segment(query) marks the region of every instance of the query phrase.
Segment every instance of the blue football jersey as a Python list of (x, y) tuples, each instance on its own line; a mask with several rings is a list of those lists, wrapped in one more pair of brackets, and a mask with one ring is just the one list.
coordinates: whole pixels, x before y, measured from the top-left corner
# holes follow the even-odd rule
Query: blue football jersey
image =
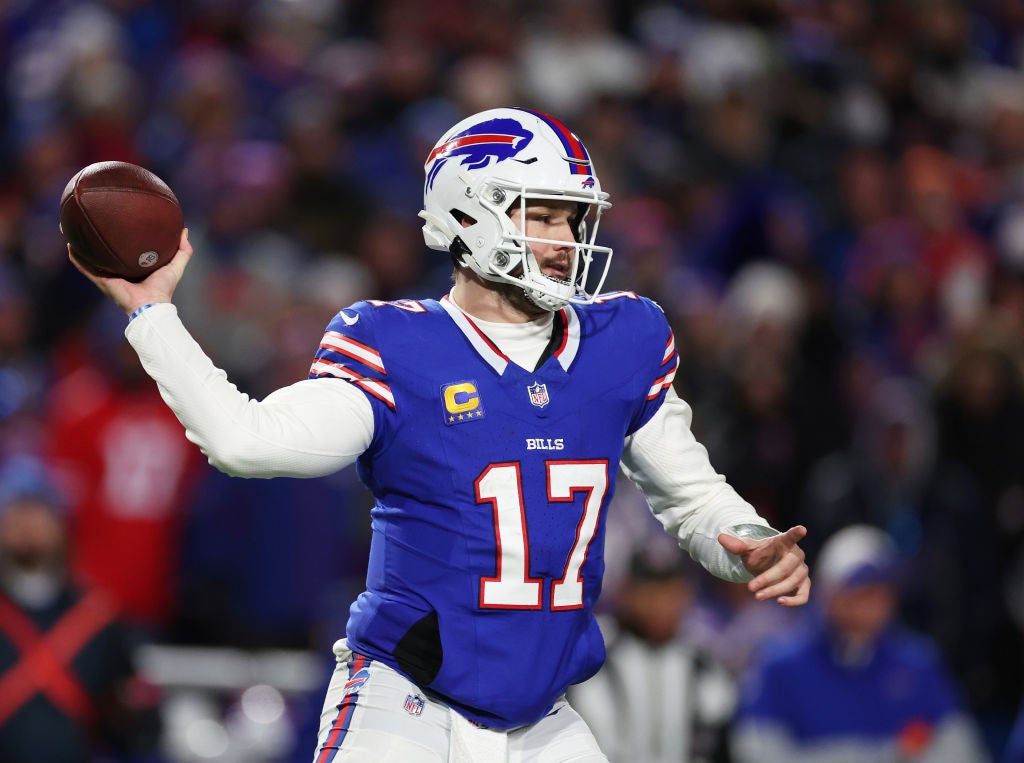
[(481, 724), (505, 729), (536, 722), (571, 685), (591, 677), (603, 663), (605, 646), (591, 610), (601, 591), (606, 510), (611, 500), (625, 438), (647, 422), (663, 402), (678, 363), (672, 332), (656, 304), (629, 292), (616, 292), (589, 306), (569, 306), (556, 313), (552, 341), (538, 369), (529, 371), (512, 362), (446, 297), (439, 301), (361, 302), (341, 311), (329, 324), (310, 371), (311, 378), (343, 379), (363, 390), (373, 406), (374, 438), (356, 467), (375, 498), (367, 587), (351, 608), (346, 634), (350, 647), (391, 666)]

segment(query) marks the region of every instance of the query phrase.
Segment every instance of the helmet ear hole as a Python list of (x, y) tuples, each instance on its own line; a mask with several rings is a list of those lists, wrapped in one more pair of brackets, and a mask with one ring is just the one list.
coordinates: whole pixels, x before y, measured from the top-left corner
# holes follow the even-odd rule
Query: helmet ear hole
[(586, 221), (587, 205), (583, 203), (578, 203), (576, 213), (572, 215), (569, 221), (576, 242), (580, 243), (585, 236), (586, 230)]
[(477, 220), (468, 214), (458, 209), (451, 209), (450, 213), (464, 228), (469, 227), (477, 223)]

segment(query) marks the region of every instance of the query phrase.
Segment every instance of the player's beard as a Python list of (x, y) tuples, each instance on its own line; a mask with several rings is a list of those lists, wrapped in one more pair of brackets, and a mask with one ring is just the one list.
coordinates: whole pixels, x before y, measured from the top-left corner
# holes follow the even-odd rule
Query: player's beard
[[(553, 311), (538, 305), (530, 299), (525, 288), (517, 284), (506, 282), (490, 282), (497, 292), (501, 294), (513, 307), (529, 316), (533, 320)], [(521, 265), (510, 274), (517, 278), (521, 278), (524, 272)], [(573, 270), (570, 265), (569, 271)], [(535, 254), (530, 256), (535, 258)], [(546, 277), (555, 278), (550, 276)]]
[(549, 312), (535, 304), (527, 295), (523, 287), (517, 284), (501, 281), (495, 281), (484, 279), (467, 266), (459, 265), (452, 272), (452, 283), (455, 283), (458, 269), (463, 268), (468, 276), (480, 283), (486, 284), (488, 288), (498, 294), (514, 308), (525, 314), (532, 320), (539, 318)]
[(536, 305), (527, 295), (524, 289), (519, 285), (508, 283), (496, 283), (495, 288), (510, 305), (528, 316), (532, 319), (540, 318), (549, 311)]

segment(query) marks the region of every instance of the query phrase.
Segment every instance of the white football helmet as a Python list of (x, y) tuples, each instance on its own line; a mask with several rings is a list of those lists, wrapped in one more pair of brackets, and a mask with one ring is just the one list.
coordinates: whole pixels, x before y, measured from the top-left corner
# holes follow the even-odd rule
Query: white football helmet
[[(522, 287), (529, 300), (542, 309), (555, 311), (571, 302), (587, 304), (596, 300), (607, 275), (613, 250), (594, 244), (601, 212), (610, 206), (607, 193), (603, 192), (589, 156), (581, 141), (561, 121), (540, 112), (517, 108), (501, 108), (484, 111), (455, 124), (436, 144), (425, 162), (424, 209), (418, 214), (424, 219), (423, 234), (428, 248), (451, 253), (456, 260), (490, 282), (508, 282)], [(532, 200), (578, 201), (580, 213), (573, 221), (576, 242), (571, 273), (566, 280), (546, 276), (540, 269), (529, 244), (565, 243), (525, 236), (525, 209)], [(519, 227), (508, 212), (519, 201)]]

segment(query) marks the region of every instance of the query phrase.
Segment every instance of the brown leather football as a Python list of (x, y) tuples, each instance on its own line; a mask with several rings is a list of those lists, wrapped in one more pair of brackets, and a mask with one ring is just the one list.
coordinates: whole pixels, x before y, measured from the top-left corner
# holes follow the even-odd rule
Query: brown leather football
[(60, 206), (60, 229), (81, 264), (98, 275), (119, 277), (134, 281), (140, 281), (171, 260), (177, 251), (183, 224), (183, 212), (177, 199), (167, 184), (149, 170), (127, 162), (107, 161), (92, 164), (79, 171), (68, 183), (63, 193)]

